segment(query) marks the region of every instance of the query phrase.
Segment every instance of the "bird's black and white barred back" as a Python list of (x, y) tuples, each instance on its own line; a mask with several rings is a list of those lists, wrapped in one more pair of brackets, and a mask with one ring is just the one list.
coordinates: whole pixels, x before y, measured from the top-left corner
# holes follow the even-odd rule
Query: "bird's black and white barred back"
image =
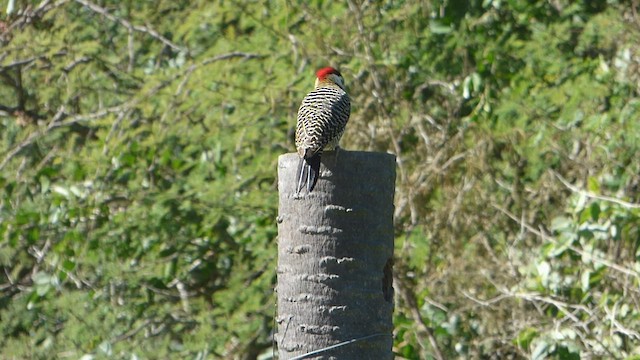
[(336, 149), (344, 131), (350, 115), (350, 100), (344, 86), (344, 81), (340, 72), (333, 68), (327, 67), (317, 71), (317, 77), (315, 87), (303, 100), (298, 112), (295, 141), (300, 160), (298, 171), (297, 192), (301, 191), (306, 184), (308, 192), (312, 191), (319, 177), (320, 159), (324, 149)]

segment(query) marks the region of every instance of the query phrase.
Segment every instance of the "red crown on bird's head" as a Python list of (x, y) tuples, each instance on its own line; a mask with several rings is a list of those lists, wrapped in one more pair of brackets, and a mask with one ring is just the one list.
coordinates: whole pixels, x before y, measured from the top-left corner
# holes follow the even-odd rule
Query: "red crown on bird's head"
[(341, 73), (339, 71), (332, 67), (326, 67), (319, 69), (316, 73), (316, 75), (319, 80), (324, 80), (328, 75), (333, 74), (337, 75), (341, 77), (342, 77)]

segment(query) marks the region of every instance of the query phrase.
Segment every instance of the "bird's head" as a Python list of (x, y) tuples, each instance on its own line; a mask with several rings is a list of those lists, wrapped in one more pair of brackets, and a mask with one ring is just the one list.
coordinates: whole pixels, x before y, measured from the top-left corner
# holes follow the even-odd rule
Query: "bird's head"
[(329, 81), (334, 83), (344, 90), (346, 90), (345, 88), (344, 79), (339, 71), (332, 67), (326, 67), (319, 69), (316, 73), (317, 78), (315, 83), (315, 87), (318, 87), (321, 82), (325, 81)]

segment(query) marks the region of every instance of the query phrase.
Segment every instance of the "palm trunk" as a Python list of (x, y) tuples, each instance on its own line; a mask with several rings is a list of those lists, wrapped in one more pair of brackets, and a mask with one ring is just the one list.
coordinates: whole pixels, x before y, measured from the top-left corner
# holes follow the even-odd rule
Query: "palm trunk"
[(337, 157), (335, 151), (322, 154), (321, 176), (313, 192), (296, 194), (296, 172), (299, 158), (297, 154), (280, 155), (278, 167), (278, 185), (280, 198), (278, 222), (278, 282), (277, 287), (278, 317), (278, 330), (277, 339), (280, 359), (293, 359), (308, 354), (304, 359), (328, 359), (333, 356), (339, 359), (392, 359), (392, 327), (393, 293), (391, 272), (393, 252), (393, 203), (395, 176), (395, 156), (383, 153), (351, 152), (340, 150)]

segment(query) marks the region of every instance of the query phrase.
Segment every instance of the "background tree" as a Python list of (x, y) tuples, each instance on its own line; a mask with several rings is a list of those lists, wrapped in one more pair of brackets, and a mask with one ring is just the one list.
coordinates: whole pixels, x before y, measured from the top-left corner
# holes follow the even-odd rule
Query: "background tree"
[(4, 2), (0, 25), (0, 349), (16, 358), (87, 357), (101, 358), (256, 358), (269, 356), (274, 305), (276, 210), (275, 168), (277, 155), (294, 150), (290, 138), (299, 101), (312, 85), (313, 70), (328, 64), (340, 67), (353, 100), (353, 113), (342, 145), (349, 149), (389, 151), (398, 156), (396, 203), (396, 276), (395, 351), (403, 358), (631, 358), (640, 351), (639, 237), (640, 141), (640, 24), (637, 1), (425, 1), (269, 2), (20, 0)]

